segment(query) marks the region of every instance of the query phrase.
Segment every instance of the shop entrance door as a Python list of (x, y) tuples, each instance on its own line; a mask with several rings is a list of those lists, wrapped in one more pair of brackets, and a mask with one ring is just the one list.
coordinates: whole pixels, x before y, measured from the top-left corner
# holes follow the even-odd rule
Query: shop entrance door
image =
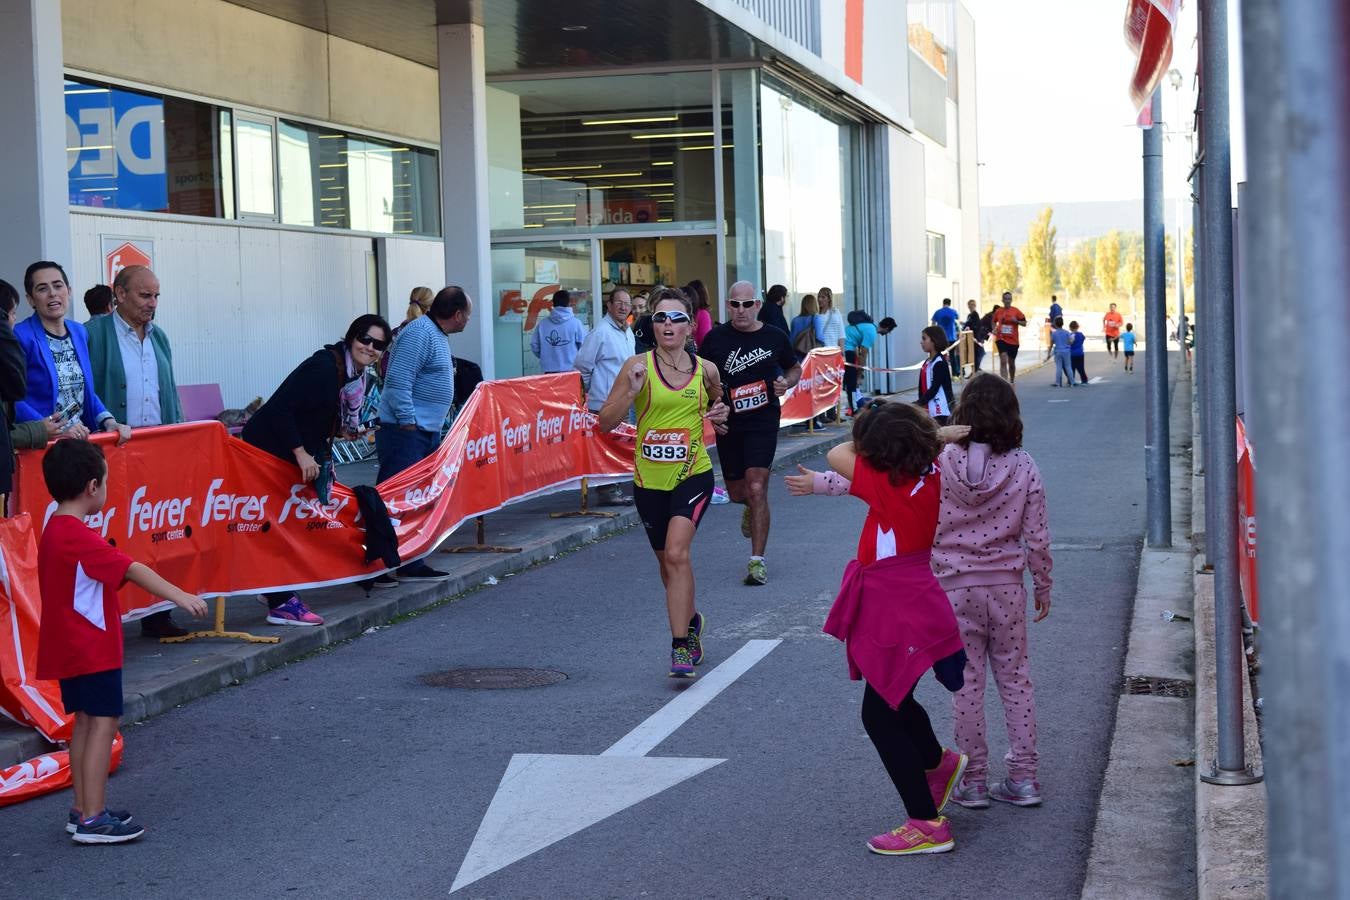
[(719, 284), (715, 235), (668, 235), (601, 239), (600, 243), (602, 291), (606, 295), (616, 287), (626, 288), (634, 296), (657, 285), (682, 287), (694, 280), (702, 281), (711, 301), (711, 314), (715, 321), (719, 319)]

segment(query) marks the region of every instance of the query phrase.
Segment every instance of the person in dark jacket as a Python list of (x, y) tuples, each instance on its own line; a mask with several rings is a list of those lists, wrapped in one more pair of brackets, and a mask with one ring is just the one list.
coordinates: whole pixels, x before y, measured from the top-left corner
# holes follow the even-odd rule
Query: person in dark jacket
[(758, 318), (762, 323), (778, 328), (786, 333), (790, 331), (783, 309), (787, 296), (787, 288), (780, 284), (775, 284), (769, 288), (765, 296), (765, 301), (761, 307)]
[(968, 303), (968, 314), (962, 329), (971, 332), (974, 346), (974, 371), (981, 371), (982, 361), (985, 354), (984, 343), (989, 335), (989, 329), (984, 320), (980, 315), (976, 301), (972, 298)]
[[(5, 405), (5, 418), (4, 427), (0, 429), (0, 493), (7, 499), (12, 487), (14, 469), (13, 444), (10, 434), (11, 424), (14, 420), (12, 404), (22, 399), (26, 392), (26, 355), (13, 333), (12, 326), (19, 300), (17, 289), (4, 280), (0, 280), (0, 310), (5, 314), (0, 316), (0, 399)], [(46, 426), (38, 423), (45, 435)]]
[[(331, 466), (331, 441), (340, 435), (354, 433), (360, 425), (360, 411), (364, 403), (365, 368), (376, 364), (390, 343), (391, 329), (386, 320), (375, 314), (364, 314), (352, 322), (343, 341), (321, 348), (293, 370), (242, 430), (241, 439), (299, 467), (303, 481), (314, 482), (325, 466)], [(269, 608), (268, 623), (278, 625), (311, 626), (324, 624), (293, 591), (264, 594)]]

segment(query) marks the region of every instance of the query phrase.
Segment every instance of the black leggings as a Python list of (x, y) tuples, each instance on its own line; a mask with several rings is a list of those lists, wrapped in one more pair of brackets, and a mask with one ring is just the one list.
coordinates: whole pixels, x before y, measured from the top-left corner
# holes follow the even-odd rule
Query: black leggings
[(926, 711), (915, 699), (912, 690), (896, 710), (892, 710), (869, 683), (865, 689), (861, 712), (862, 722), (900, 796), (910, 819), (934, 820), (939, 816), (927, 782), (926, 770), (936, 768), (942, 760), (942, 747), (935, 735)]
[(859, 382), (859, 370), (853, 367), (857, 357), (856, 351), (844, 350), (845, 363), (850, 364), (845, 366), (843, 376), (843, 389), (848, 409), (853, 409), (853, 398)]

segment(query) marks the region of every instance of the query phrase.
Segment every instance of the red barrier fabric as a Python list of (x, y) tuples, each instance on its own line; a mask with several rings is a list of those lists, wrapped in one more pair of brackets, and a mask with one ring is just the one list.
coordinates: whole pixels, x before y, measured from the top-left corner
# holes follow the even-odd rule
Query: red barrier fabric
[(1238, 419), (1236, 425), (1237, 430), (1238, 544), (1239, 577), (1241, 590), (1253, 622), (1260, 622), (1257, 570), (1257, 528), (1255, 467), (1253, 450), (1242, 421)]
[[(68, 751), (63, 750), (45, 754), (4, 769), (0, 769), (0, 807), (17, 803), (71, 786), (73, 782)], [(115, 772), (120, 765), (123, 756), (124, 742), (120, 732), (114, 738), (109, 768), (110, 773)]]
[(781, 398), (780, 426), (786, 426), (804, 422), (835, 407), (841, 394), (844, 365), (843, 351), (837, 348), (817, 348), (808, 354), (802, 365), (802, 374), (799, 382)]
[(1154, 91), (1167, 71), (1173, 52), (1173, 27), (1180, 9), (1181, 0), (1127, 0), (1124, 34), (1127, 45), (1136, 58), (1136, 66), (1129, 83), (1129, 93), (1137, 111), (1149, 105)]

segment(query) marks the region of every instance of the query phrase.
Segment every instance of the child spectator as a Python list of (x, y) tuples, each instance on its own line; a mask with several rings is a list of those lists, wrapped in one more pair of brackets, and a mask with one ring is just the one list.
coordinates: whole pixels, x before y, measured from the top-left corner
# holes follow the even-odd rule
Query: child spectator
[(1064, 322), (1062, 316), (1053, 320), (1050, 334), (1051, 348), (1054, 356), (1055, 374), (1055, 387), (1062, 387), (1062, 379), (1066, 377), (1069, 388), (1073, 386), (1073, 374), (1071, 366), (1071, 337), (1069, 332), (1064, 329)]
[(1079, 376), (1082, 384), (1088, 384), (1089, 381), (1085, 371), (1085, 336), (1079, 329), (1079, 323), (1071, 320), (1069, 327), (1071, 334), (1070, 349), (1071, 361), (1073, 369)]
[[(1017, 397), (1011, 385), (1001, 379), (982, 375), (967, 384), (952, 416), (953, 426), (969, 426), (969, 436), (945, 447), (938, 462), (943, 473), (941, 515), (933, 552), (933, 570), (953, 605), (962, 633), (967, 659), (963, 686), (954, 699), (955, 732), (958, 749), (970, 759), (961, 784), (950, 799), (966, 808), (988, 808), (990, 798), (1022, 807), (1041, 803), (1037, 771), (1035, 703), (1026, 650), (1026, 597), (1022, 570), (1031, 568), (1038, 622), (1050, 613), (1052, 560), (1043, 484), (1036, 463), (1021, 447), (1023, 429)], [(987, 657), (1003, 703), (1009, 739), (1006, 779), (988, 788), (984, 688)]]
[(948, 346), (947, 337), (940, 326), (930, 325), (921, 331), (921, 348), (929, 356), (921, 366), (919, 373), (918, 402), (939, 425), (946, 425), (953, 403), (953, 393), (949, 363), (942, 355)]
[(44, 480), (57, 506), (43, 532), (39, 547), (39, 582), (42, 604), (36, 677), (59, 680), (63, 706), (75, 719), (70, 749), (70, 764), (75, 794), (66, 829), (77, 843), (120, 843), (137, 839), (144, 831), (128, 812), (107, 809), (105, 799), (112, 745), (123, 710), (122, 675), (123, 646), (118, 589), (126, 580), (201, 617), (207, 613), (204, 601), (173, 586), (144, 565), (131, 560), (84, 524), (83, 518), (99, 511), (106, 501), (108, 469), (100, 447), (85, 440), (58, 440), (47, 452), (43, 461)]
[(1120, 337), (1124, 358), (1124, 371), (1128, 373), (1134, 373), (1134, 358), (1136, 341), (1137, 337), (1134, 332), (1132, 323), (1126, 323), (1125, 327), (1126, 331)]
[[(942, 441), (930, 417), (906, 403), (872, 403), (855, 418), (851, 442), (834, 447), (826, 457), (835, 474), (821, 474), (799, 467), (801, 474), (788, 478), (791, 493), (851, 493), (869, 505), (855, 561), (848, 563), (842, 587), (823, 629), (846, 643), (850, 677), (866, 681), (861, 713), (863, 724), (903, 802), (908, 818), (900, 827), (869, 839), (868, 850), (885, 856), (948, 852), (955, 846), (947, 819), (940, 814), (965, 769), (966, 757), (942, 747), (914, 693), (918, 679), (930, 666), (949, 691), (959, 688), (964, 655), (951, 608), (929, 566), (941, 492), (941, 476), (933, 462)], [(910, 655), (896, 651), (901, 646), (921, 648)]]

